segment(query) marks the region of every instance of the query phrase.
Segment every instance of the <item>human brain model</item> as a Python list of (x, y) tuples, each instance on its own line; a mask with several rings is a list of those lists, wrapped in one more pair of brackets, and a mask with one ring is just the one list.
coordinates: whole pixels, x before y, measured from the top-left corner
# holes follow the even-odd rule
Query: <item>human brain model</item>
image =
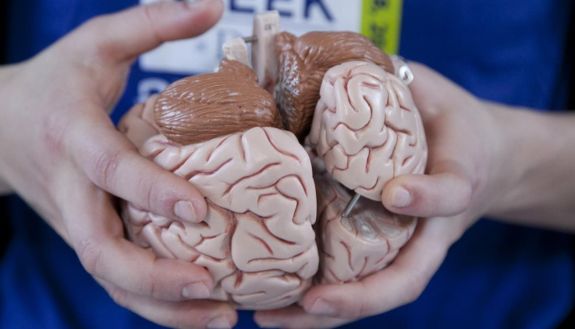
[[(275, 98), (257, 84), (256, 77), (249, 67), (235, 60), (223, 60), (218, 72), (185, 78), (169, 86), (164, 92), (133, 108), (121, 122), (120, 128), (139, 148), (141, 153), (162, 167), (186, 179), (204, 195), (208, 204), (208, 214), (203, 223), (193, 224), (166, 218), (128, 204), (124, 206), (123, 216), (130, 238), (142, 247), (150, 247), (160, 256), (186, 260), (205, 267), (211, 274), (216, 285), (211, 299), (226, 301), (244, 309), (266, 309), (282, 307), (296, 302), (313, 282), (346, 282), (358, 280), (386, 266), (409, 239), (415, 227), (415, 219), (390, 214), (381, 204), (381, 190), (388, 180), (400, 174), (423, 172), (427, 153), (420, 119), (407, 88), (394, 74), (393, 62), (364, 38), (354, 33), (341, 33), (338, 38), (352, 38), (363, 51), (355, 50), (353, 55), (322, 48), (322, 40), (306, 43), (306, 50), (299, 54), (303, 62), (281, 54), (297, 48), (298, 39), (289, 35), (287, 47), (281, 36), (275, 39), (278, 67), (270, 70), (278, 74), (275, 84)], [(343, 209), (354, 193), (364, 196), (348, 217), (342, 217)], [(317, 58), (329, 59), (329, 64), (316, 71)], [(304, 67), (320, 82), (309, 83)], [(308, 100), (300, 104), (297, 96), (307, 94)], [(311, 128), (306, 147), (300, 143)], [(329, 34), (329, 40), (338, 40), (337, 34)], [(270, 89), (270, 80), (266, 80), (265, 87)]]

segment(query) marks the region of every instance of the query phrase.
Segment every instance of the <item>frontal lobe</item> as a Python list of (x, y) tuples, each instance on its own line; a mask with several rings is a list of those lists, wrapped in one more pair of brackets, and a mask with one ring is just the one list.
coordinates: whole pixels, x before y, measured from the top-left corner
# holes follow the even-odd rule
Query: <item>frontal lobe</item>
[(320, 91), (320, 99), (316, 107), (309, 139), (310, 144), (325, 162), (326, 169), (335, 179), (348, 188), (365, 197), (380, 202), (384, 185), (394, 177), (405, 174), (419, 174), (424, 172), (427, 159), (427, 146), (420, 116), (409, 91), (403, 82), (377, 65), (368, 62), (352, 61), (334, 67), (327, 71), (323, 79)]
[(130, 204), (125, 209), (125, 218), (130, 237), (140, 245), (153, 248), (161, 256), (186, 260), (207, 267), (217, 284), (212, 299), (228, 301), (246, 309), (265, 309), (282, 307), (297, 301), (310, 284), (318, 266), (318, 257), (314, 231), (312, 227), (316, 217), (316, 198), (309, 157), (291, 133), (273, 128), (253, 128), (247, 131), (212, 139), (202, 143), (183, 146), (170, 141), (161, 134), (148, 139), (141, 148), (141, 152), (159, 165), (190, 181), (206, 197), (208, 204), (208, 214), (204, 223), (194, 224), (171, 220), (137, 208)]

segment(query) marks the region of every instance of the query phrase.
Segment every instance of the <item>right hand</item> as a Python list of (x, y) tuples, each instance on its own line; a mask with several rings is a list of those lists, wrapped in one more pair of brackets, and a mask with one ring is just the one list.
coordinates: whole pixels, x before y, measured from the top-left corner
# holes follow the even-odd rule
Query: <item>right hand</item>
[(465, 231), (481, 217), (513, 182), (514, 175), (507, 172), (505, 151), (502, 147), (502, 136), (495, 115), (486, 102), (481, 101), (432, 70), (420, 64), (410, 63), (411, 67), (416, 78), (410, 87), (424, 123), (430, 153), (425, 175), (402, 175), (390, 180), (384, 187), (382, 201), (386, 208), (395, 213), (421, 218), (413, 236), (401, 250), (389, 267), (355, 282), (317, 285), (309, 289), (298, 305), (279, 310), (261, 311), (256, 313), (256, 320), (262, 327), (305, 328), (332, 328), (366, 317), (384, 313), (416, 300), (421, 294), (442, 263), (451, 245), (461, 238)]
[(201, 221), (206, 215), (205, 200), (192, 185), (140, 156), (133, 144), (117, 131), (108, 116), (123, 91), (130, 66), (140, 54), (156, 47), (165, 41), (192, 37), (204, 32), (218, 20), (223, 8), (221, 0), (192, 3), (162, 2), (92, 19), (29, 61), (0, 69), (0, 97), (3, 101), (0, 113), (0, 179), (27, 201), (76, 252), (83, 266), (107, 291), (116, 302), (152, 321), (171, 327), (229, 327), (236, 322), (236, 313), (228, 304), (193, 300), (208, 297), (213, 284), (210, 275), (205, 269), (184, 261), (158, 258), (149, 250), (144, 250), (127, 240), (113, 201), (115, 195), (141, 208), (167, 217), (196, 222)]

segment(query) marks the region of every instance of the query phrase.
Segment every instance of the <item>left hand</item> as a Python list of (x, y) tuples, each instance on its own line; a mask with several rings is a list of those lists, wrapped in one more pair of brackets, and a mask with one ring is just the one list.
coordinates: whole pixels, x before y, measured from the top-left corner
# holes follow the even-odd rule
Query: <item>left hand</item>
[(203, 300), (210, 295), (214, 282), (206, 268), (182, 260), (159, 258), (149, 249), (142, 248), (127, 239), (114, 197), (118, 197), (144, 209), (166, 217), (196, 223), (204, 220), (207, 206), (203, 197), (194, 186), (181, 177), (163, 169), (141, 155), (130, 141), (115, 128), (108, 115), (123, 92), (131, 65), (139, 55), (158, 46), (165, 41), (194, 37), (206, 31), (217, 22), (223, 10), (223, 2), (219, 0), (206, 0), (192, 3), (162, 1), (91, 19), (28, 61), (0, 68), (0, 179), (23, 198), (75, 251), (83, 267), (108, 293), (115, 302), (149, 320), (164, 326), (181, 328), (230, 327), (236, 322), (237, 314), (227, 303)]
[(430, 153), (426, 175), (408, 175), (395, 178), (385, 186), (382, 203), (392, 212), (421, 217), (413, 237), (404, 247), (390, 266), (357, 282), (343, 284), (319, 285), (310, 289), (302, 299), (299, 306), (291, 306), (285, 309), (257, 312), (254, 318), (261, 327), (302, 328), (331, 328), (366, 317), (383, 313), (416, 300), (421, 294), (443, 261), (449, 248), (493, 203), (508, 184), (510, 176), (503, 162), (501, 136), (495, 114), (488, 104), (479, 100), (438, 74), (420, 64), (412, 63), (411, 67), (416, 77), (411, 87), (414, 98), (422, 116), (429, 144)]

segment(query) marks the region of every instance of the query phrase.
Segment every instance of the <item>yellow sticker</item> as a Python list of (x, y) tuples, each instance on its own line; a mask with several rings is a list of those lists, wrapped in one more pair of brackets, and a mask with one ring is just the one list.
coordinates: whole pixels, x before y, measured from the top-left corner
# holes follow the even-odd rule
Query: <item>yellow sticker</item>
[(362, 0), (362, 13), (361, 32), (371, 40), (381, 49), (390, 54), (396, 54), (399, 49), (402, 10), (403, 0)]

